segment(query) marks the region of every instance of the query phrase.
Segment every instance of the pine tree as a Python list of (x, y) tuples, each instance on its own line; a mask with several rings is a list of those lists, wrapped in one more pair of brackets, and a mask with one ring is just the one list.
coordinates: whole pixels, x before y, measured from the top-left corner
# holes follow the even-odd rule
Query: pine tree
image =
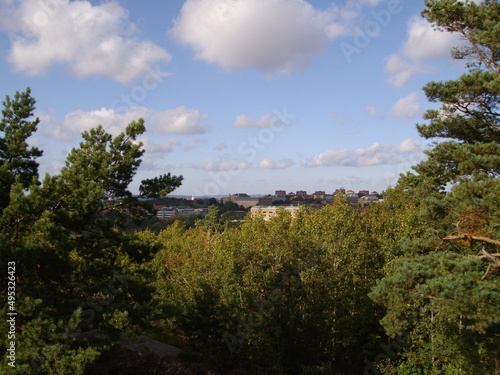
[(500, 4), (496, 1), (485, 1), (480, 3), (443, 0), (439, 1), (427, 1), (423, 16), (437, 28), (445, 31), (459, 33), (469, 44), (463, 47), (453, 49), (452, 54), (455, 58), (468, 60), (469, 71), (456, 80), (443, 82), (430, 82), (423, 89), (430, 102), (441, 103), (441, 108), (429, 110), (423, 115), (428, 123), (416, 125), (421, 137), (436, 140), (432, 148), (427, 151), (428, 158), (414, 167), (414, 171), (407, 174), (400, 179), (400, 187), (412, 191), (426, 202), (426, 218), (437, 222), (428, 238), (434, 245), (447, 235), (488, 237), (493, 238), (498, 237), (498, 215), (494, 205), (500, 193), (499, 179), (500, 175), (500, 26)]
[(468, 45), (451, 50), (454, 58), (467, 60), (468, 72), (456, 80), (443, 82), (430, 82), (423, 89), (429, 101), (442, 104), (438, 110), (428, 110), (424, 116), (426, 123), (416, 125), (421, 136), (435, 141), (425, 160), (414, 167), (414, 171), (401, 176), (396, 189), (419, 202), (420, 217), (427, 222), (427, 228), (418, 239), (405, 241), (404, 256), (393, 264), (390, 272), (371, 293), (372, 298), (387, 308), (387, 315), (382, 322), (388, 333), (394, 335), (409, 332), (413, 342), (404, 357), (385, 368), (384, 373), (412, 373), (463, 374), (467, 373), (484, 374), (498, 373), (500, 366), (497, 361), (500, 351), (498, 336), (500, 332), (500, 260), (498, 256), (500, 245), (500, 234), (498, 202), (500, 195), (500, 114), (499, 108), (500, 86), (500, 3), (488, 0), (478, 4), (472, 1), (436, 0), (426, 2), (427, 7), (421, 14), (438, 29), (460, 34)]
[[(119, 332), (132, 322), (140, 326), (146, 324), (144, 320), (152, 290), (147, 286), (150, 275), (140, 267), (152, 258), (154, 249), (135, 235), (117, 229), (109, 213), (116, 210), (131, 215), (138, 201), (128, 188), (140, 165), (144, 151), (137, 137), (146, 131), (143, 119), (130, 123), (121, 134), (114, 137), (99, 126), (82, 134), (83, 142), (71, 151), (61, 172), (38, 181), (36, 157), (42, 155), (40, 150), (28, 147), (26, 140), (36, 129), (39, 120), (31, 120), (35, 102), (28, 89), (24, 94), (16, 94), (14, 101), (6, 100), (0, 129), (5, 133), (0, 140), (0, 150), (3, 164), (0, 186), (2, 200), (0, 214), (0, 266), (6, 270), (8, 261), (15, 263), (16, 307), (19, 318), (16, 325), (17, 359), (16, 373), (43, 374), (81, 374), (87, 365), (96, 359), (101, 352), (112, 345)], [(181, 184), (182, 177), (168, 174), (151, 180), (144, 180), (140, 192), (145, 196), (172, 191)], [(2, 315), (7, 316), (6, 293), (1, 297)], [(7, 325), (1, 325), (0, 332), (1, 337), (7, 337)], [(5, 372), (8, 367), (5, 357), (0, 372)], [(4, 341), (0, 346), (5, 353)]]
[(26, 190), (34, 179), (38, 179), (38, 163), (35, 159), (41, 156), (43, 152), (35, 147), (30, 147), (27, 142), (28, 139), (37, 129), (39, 122), (39, 118), (33, 118), (33, 112), (35, 108), (35, 99), (31, 97), (31, 91), (28, 87), (24, 92), (16, 92), (12, 100), (8, 95), (3, 103), (2, 118), (0, 121), (0, 210), (4, 208), (8, 205), (10, 192), (13, 185), (17, 178)]

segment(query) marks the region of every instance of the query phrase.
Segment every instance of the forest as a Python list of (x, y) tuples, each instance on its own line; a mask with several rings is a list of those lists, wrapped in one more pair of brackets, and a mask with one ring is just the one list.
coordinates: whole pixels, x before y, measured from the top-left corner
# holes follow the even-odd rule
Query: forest
[[(147, 130), (142, 118), (127, 125), (122, 133), (114, 137), (99, 125), (83, 133), (80, 145), (70, 151), (59, 174), (40, 176), (38, 159), (44, 151), (28, 144), (40, 121), (34, 115), (36, 102), (28, 88), (5, 98), (0, 123), (0, 267), (2, 271), (0, 345), (3, 355), (0, 372), (6, 374), (388, 374), (412, 375), (421, 374), (500, 374), (500, 95), (500, 4), (495, 0), (476, 2), (448, 0), (428, 0), (422, 16), (439, 29), (460, 34), (467, 43), (450, 51), (455, 59), (465, 62), (464, 74), (451, 81), (429, 82), (423, 89), (430, 103), (438, 103), (439, 109), (427, 109), (422, 122), (416, 125), (422, 138), (434, 141), (425, 159), (400, 176), (396, 185), (385, 190), (383, 202), (354, 210), (340, 194), (330, 206), (315, 210), (302, 209), (294, 218), (283, 209), (272, 221), (248, 215), (241, 225), (233, 225), (212, 205), (207, 216), (188, 225), (178, 220), (156, 231), (140, 225), (152, 215), (137, 199), (164, 197), (181, 185), (184, 177), (167, 174), (141, 181), (138, 195), (128, 190), (146, 152), (137, 138)], [(182, 350), (169, 358), (124, 346), (123, 337), (146, 337)]]

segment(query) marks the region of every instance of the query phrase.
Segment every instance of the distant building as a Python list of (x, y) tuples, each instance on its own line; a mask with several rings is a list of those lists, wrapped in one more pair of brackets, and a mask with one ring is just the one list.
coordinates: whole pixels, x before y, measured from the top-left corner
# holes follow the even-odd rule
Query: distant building
[(319, 199), (324, 200), (326, 198), (326, 194), (325, 191), (317, 191), (313, 193), (312, 198), (315, 199)]
[(232, 202), (237, 203), (236, 201), (239, 199), (251, 198), (250, 197), (248, 194), (244, 193), (236, 193), (228, 196), (221, 199), (222, 203)]
[(231, 197), (251, 197), (248, 194), (244, 193), (235, 193), (237, 194), (232, 194)]
[(265, 221), (270, 220), (278, 215), (279, 210), (284, 210), (290, 213), (294, 218), (300, 209), (300, 208), (296, 206), (255, 206), (251, 208), (250, 213), (253, 216), (257, 216), (262, 215)]
[(239, 195), (235, 195), (231, 196), (231, 201), (237, 204), (246, 208), (247, 208), (258, 205), (258, 206), (271, 205), (273, 201), (273, 197), (269, 195), (261, 197), (251, 197), (245, 194), (245, 196)]
[(365, 196), (370, 195), (370, 192), (367, 190), (361, 190), (358, 192), (358, 196)]
[(208, 208), (203, 208), (195, 209), (191, 207), (176, 207), (158, 206), (154, 206), (155, 209), (157, 209), (156, 217), (161, 220), (164, 220), (181, 215), (196, 215), (205, 216), (208, 212)]
[(307, 195), (307, 191), (305, 191), (299, 190), (301, 191), (297, 191), (296, 194), (297, 197), (306, 197)]
[(276, 192), (275, 190), (275, 195), (278, 197), (286, 197), (286, 191), (284, 190), (277, 190)]
[(179, 215), (183, 215), (198, 214), (198, 212), (195, 212), (195, 209), (191, 207), (178, 207), (177, 210), (177, 214)]
[(271, 195), (265, 195), (267, 196), (259, 197), (258, 200), (258, 204), (259, 206), (272, 205), (272, 203), (273, 199)]
[(351, 195), (347, 195), (347, 202), (353, 207), (358, 207), (359, 203), (359, 198), (357, 194), (349, 194)]
[(258, 204), (258, 198), (254, 197), (236, 197), (232, 196), (230, 201), (246, 208), (248, 208)]
[(165, 207), (165, 206), (157, 210), (157, 215), (156, 213), (157, 218), (161, 220), (165, 220), (176, 216), (178, 215), (178, 212), (176, 208), (174, 207)]
[(381, 199), (377, 196), (379, 195), (375, 195), (371, 194), (373, 195), (369, 195), (361, 197), (358, 202), (359, 207), (363, 208), (368, 206), (373, 203), (377, 203), (383, 201), (383, 199)]

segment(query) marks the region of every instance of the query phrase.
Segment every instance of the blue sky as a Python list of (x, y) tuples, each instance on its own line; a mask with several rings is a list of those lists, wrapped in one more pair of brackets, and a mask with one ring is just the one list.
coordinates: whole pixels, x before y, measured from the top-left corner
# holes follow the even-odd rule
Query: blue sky
[(37, 103), (36, 114), (42, 121), (32, 143), (45, 150), (40, 162), (42, 173), (57, 174), (71, 148), (77, 146), (82, 131), (101, 124), (111, 133), (117, 134), (130, 122), (140, 117), (146, 120), (147, 132), (142, 138), (146, 150), (141, 167), (131, 188), (135, 192), (141, 179), (169, 172), (184, 176), (183, 185), (174, 193), (199, 196), (235, 193), (263, 194), (281, 190), (333, 191), (338, 188), (382, 191), (397, 180), (397, 176), (424, 158), (423, 152), (429, 143), (419, 137), (415, 128), (425, 110), (436, 105), (427, 102), (421, 89), (427, 81), (453, 79), (465, 70), (463, 66), (450, 59), (450, 47), (462, 43), (458, 36), (435, 30), (420, 17), (424, 1), (406, 0), (346, 0), (336, 1), (274, 0), (96, 1), (40, 0), (0, 0), (1, 95), (11, 95), (30, 86)]

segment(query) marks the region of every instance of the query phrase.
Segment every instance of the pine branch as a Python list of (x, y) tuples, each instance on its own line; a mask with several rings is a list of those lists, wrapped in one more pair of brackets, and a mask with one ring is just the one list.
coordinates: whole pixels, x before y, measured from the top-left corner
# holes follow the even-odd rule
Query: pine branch
[(500, 259), (495, 258), (498, 257), (500, 257), (500, 253), (496, 253), (492, 254), (488, 252), (483, 248), (481, 252), (483, 255), (478, 256), (476, 257), (483, 258), (487, 258), (500, 265)]
[(483, 62), (486, 67), (492, 74), (497, 75), (499, 74), (492, 65), (486, 56), (485, 56), (476, 43), (470, 36), (462, 27), (458, 31), (470, 42), (479, 59)]
[(463, 235), (448, 236), (442, 239), (445, 240), (462, 240), (466, 242), (470, 247), (471, 240), (474, 240), (481, 241), (493, 244), (500, 246), (500, 240), (495, 240), (487, 237), (470, 235), (468, 234), (461, 234)]

